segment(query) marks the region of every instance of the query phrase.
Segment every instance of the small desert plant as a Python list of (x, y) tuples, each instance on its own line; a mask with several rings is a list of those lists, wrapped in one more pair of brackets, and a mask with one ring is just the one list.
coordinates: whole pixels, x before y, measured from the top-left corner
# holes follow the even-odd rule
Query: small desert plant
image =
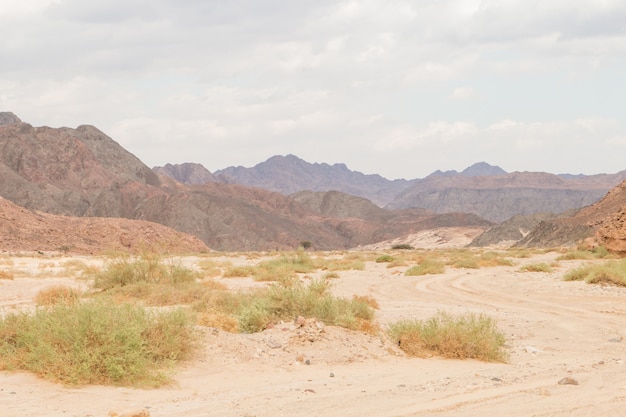
[(353, 298), (354, 301), (358, 301), (363, 302), (368, 305), (374, 309), (380, 309), (380, 306), (376, 299), (370, 296), (364, 296), (354, 295)]
[(405, 273), (406, 276), (417, 276), (431, 274), (440, 274), (445, 271), (445, 267), (444, 263), (436, 259), (428, 258), (424, 258), (419, 264), (412, 267), (408, 269)]
[(154, 386), (168, 382), (166, 371), (176, 361), (188, 357), (194, 348), (194, 336), (187, 317), (182, 311), (177, 310), (161, 313), (150, 313), (140, 307), (126, 304), (118, 305), (100, 300), (92, 302), (71, 304), (59, 304), (46, 308), (40, 308), (33, 314), (20, 313), (8, 315), (0, 319), (0, 368), (10, 370), (28, 370), (50, 380), (70, 385), (93, 384)]
[(314, 265), (316, 269), (332, 271), (360, 270), (364, 270), (365, 266), (364, 262), (360, 259), (353, 256), (347, 256), (342, 259), (329, 259), (319, 258), (319, 257), (314, 260)]
[(424, 321), (416, 320), (407, 320), (394, 323), (389, 327), (389, 336), (408, 354), (414, 356), (425, 356), (429, 354), (434, 354), (450, 358), (464, 359), (469, 358), (492, 362), (503, 362), (507, 360), (507, 354), (504, 349), (505, 337), (497, 328), (494, 320), (484, 315), (468, 314), (454, 317), (444, 312), (439, 312), (436, 316)]
[(340, 278), (340, 275), (336, 272), (332, 271), (334, 272), (328, 272), (323, 275), (323, 278), (326, 279), (336, 279)]
[(123, 257), (116, 257), (103, 268), (90, 274), (94, 280), (93, 287), (101, 292), (96, 295), (103, 295), (113, 297), (119, 301), (126, 301), (140, 299), (151, 305), (163, 306), (165, 305), (190, 304), (201, 298), (204, 290), (203, 285), (197, 279), (200, 274), (196, 271), (183, 266), (179, 263), (162, 261), (158, 255), (143, 255), (137, 258)]
[(540, 262), (542, 263), (535, 263), (523, 265), (520, 269), (521, 272), (552, 272), (552, 266), (546, 263)]
[(611, 284), (621, 286), (626, 286), (626, 258), (619, 261), (611, 261), (600, 264), (590, 265), (585, 266), (572, 270), (564, 276), (564, 280), (568, 281), (579, 280), (583, 280), (588, 283), (596, 283)]
[(164, 262), (159, 255), (151, 254), (145, 254), (136, 258), (125, 256), (115, 258), (103, 269), (94, 274), (94, 286), (99, 289), (105, 290), (117, 287), (123, 287), (130, 284), (141, 283), (166, 284), (176, 284), (184, 282), (193, 282), (199, 277), (198, 273), (177, 263), (171, 262)]
[(267, 289), (259, 290), (251, 296), (250, 293), (246, 294), (249, 298), (249, 302), (241, 304), (241, 307), (237, 313), (240, 331), (247, 333), (259, 331), (263, 329), (272, 322), (282, 320), (289, 320), (296, 316), (314, 317), (328, 324), (341, 326), (355, 330), (370, 329), (374, 314), (373, 310), (366, 301), (356, 299), (350, 300), (333, 296), (330, 292), (330, 284), (323, 280), (313, 280), (307, 286), (297, 280), (293, 280), (274, 284)]
[(377, 263), (388, 263), (394, 261), (394, 257), (390, 255), (386, 254), (385, 254), (376, 258), (375, 261)]
[(79, 301), (80, 297), (80, 292), (73, 288), (62, 285), (57, 285), (40, 290), (35, 297), (35, 301), (38, 306), (52, 305), (60, 303), (69, 304), (73, 304)]
[(479, 265), (482, 267), (507, 266), (512, 266), (513, 263), (510, 259), (506, 258), (506, 254), (493, 251), (488, 251), (483, 253), (479, 257)]
[(414, 249), (411, 245), (407, 244), (396, 244), (391, 247), (392, 250), (412, 250)]
[(226, 269), (223, 274), (223, 278), (239, 278), (250, 277), (255, 274), (255, 268), (251, 266), (233, 266)]

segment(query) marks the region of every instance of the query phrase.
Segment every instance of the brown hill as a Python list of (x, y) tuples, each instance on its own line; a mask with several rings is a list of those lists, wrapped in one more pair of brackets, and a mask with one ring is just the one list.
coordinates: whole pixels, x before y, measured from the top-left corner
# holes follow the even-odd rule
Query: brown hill
[(453, 215), (444, 220), (433, 218), (433, 214), (425, 215), (424, 211), (387, 212), (382, 216), (369, 216), (365, 218), (327, 216), (279, 193), (234, 184), (208, 183), (200, 185), (183, 184), (168, 177), (158, 175), (113, 140), (93, 126), (81, 126), (76, 129), (66, 128), (32, 127), (10, 114), (4, 114), (0, 126), (0, 195), (27, 209), (39, 210), (54, 214), (90, 217), (118, 217), (156, 222), (198, 237), (214, 250), (258, 250), (293, 249), (306, 240), (318, 249), (348, 248), (404, 235), (415, 229), (442, 222), (455, 227), (454, 222), (488, 224), (484, 220), (463, 215)]
[(101, 253), (108, 250), (137, 252), (150, 251), (173, 253), (192, 253), (205, 252), (210, 249), (197, 238), (174, 230), (159, 224), (143, 221), (114, 218), (83, 218), (54, 215), (22, 208), (0, 197), (0, 251), (57, 251), (88, 254)]

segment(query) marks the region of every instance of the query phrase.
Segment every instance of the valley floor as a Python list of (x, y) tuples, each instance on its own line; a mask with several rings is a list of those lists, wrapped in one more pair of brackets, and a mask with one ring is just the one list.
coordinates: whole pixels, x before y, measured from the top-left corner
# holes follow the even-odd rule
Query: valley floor
[[(492, 316), (506, 335), (510, 361), (504, 364), (431, 358), (408, 358), (384, 336), (372, 336), (310, 322), (300, 329), (288, 322), (254, 335), (234, 334), (203, 327), (203, 351), (193, 360), (176, 369), (174, 386), (150, 390), (104, 386), (66, 387), (44, 381), (28, 373), (0, 372), (0, 416), (107, 416), (111, 412), (147, 409), (151, 417), (216, 416), (325, 416), (388, 416), (571, 416), (626, 415), (626, 329), (626, 288), (590, 285), (580, 282), (563, 282), (562, 275), (584, 261), (559, 261), (553, 272), (520, 272), (520, 264), (555, 261), (556, 252), (515, 260), (516, 265), (476, 269), (448, 268), (445, 274), (412, 277), (404, 276), (405, 267), (387, 268), (387, 264), (368, 262), (364, 271), (344, 271), (334, 282), (333, 291), (340, 296), (370, 295), (380, 303), (377, 318), (382, 327), (401, 318), (428, 318), (440, 310), (452, 313), (476, 312)], [(32, 307), (34, 295), (42, 288), (62, 282), (84, 287), (86, 282), (62, 276), (54, 269), (68, 258), (16, 257), (10, 261), (17, 272), (13, 280), (0, 280), (0, 314)], [(249, 278), (221, 279), (231, 287), (245, 287), (254, 283)], [(559, 385), (566, 376), (576, 381), (579, 385)], [(84, 262), (98, 264), (98, 258), (80, 258)], [(194, 264), (196, 258), (184, 258), (185, 263)], [(242, 256), (232, 263), (246, 263)]]

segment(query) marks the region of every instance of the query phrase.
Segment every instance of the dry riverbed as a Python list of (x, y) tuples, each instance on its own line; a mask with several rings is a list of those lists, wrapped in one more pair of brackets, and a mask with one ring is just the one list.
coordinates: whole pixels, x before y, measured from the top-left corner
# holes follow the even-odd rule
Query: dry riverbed
[[(68, 387), (48, 382), (28, 373), (0, 372), (0, 416), (102, 416), (134, 410), (145, 410), (151, 417), (202, 416), (342, 416), (555, 416), (626, 415), (626, 342), (623, 338), (626, 324), (626, 288), (562, 281), (563, 274), (585, 261), (559, 261), (553, 272), (520, 272), (523, 263), (553, 262), (558, 254), (550, 253), (514, 260), (515, 265), (475, 269), (447, 268), (444, 274), (404, 277), (407, 267), (388, 268), (386, 263), (367, 262), (364, 271), (341, 271), (333, 282), (333, 292), (339, 296), (368, 295), (378, 300), (377, 320), (383, 329), (390, 323), (405, 318), (428, 318), (441, 310), (452, 313), (479, 312), (493, 317), (507, 337), (509, 363), (484, 363), (478, 361), (407, 357), (383, 335), (373, 336), (324, 325), (311, 318), (303, 324), (283, 323), (257, 334), (233, 334), (210, 328), (201, 328), (203, 349), (194, 360), (182, 364), (175, 371), (173, 385), (157, 389), (95, 386)], [(0, 314), (35, 308), (33, 299), (41, 289), (61, 283), (84, 289), (89, 284), (70, 273), (73, 258), (89, 265), (101, 265), (103, 258), (76, 257), (4, 256), (0, 260), (0, 269), (13, 271), (13, 279), (0, 279)], [(258, 284), (248, 278), (218, 279), (234, 289)], [(230, 259), (235, 265), (258, 261), (241, 256)], [(182, 258), (183, 263), (193, 266), (200, 258)]]

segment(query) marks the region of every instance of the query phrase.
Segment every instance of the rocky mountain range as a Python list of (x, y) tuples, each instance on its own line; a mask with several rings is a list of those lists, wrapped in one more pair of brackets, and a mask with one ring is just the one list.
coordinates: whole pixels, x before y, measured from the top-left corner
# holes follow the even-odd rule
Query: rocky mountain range
[[(112, 139), (92, 125), (67, 128), (34, 127), (10, 113), (0, 113), (0, 196), (26, 209), (67, 216), (134, 219), (155, 222), (197, 237), (214, 250), (257, 250), (292, 249), (307, 241), (318, 249), (348, 248), (389, 239), (439, 225), (456, 226), (488, 227), (491, 223), (474, 215), (459, 213), (440, 215), (424, 210), (387, 210), (379, 208), (370, 214), (371, 203), (342, 193), (333, 194), (325, 200), (344, 207), (342, 212), (326, 212), (277, 192), (235, 184), (212, 182), (196, 185), (183, 183), (153, 171)], [(186, 172), (188, 182), (197, 177)], [(173, 169), (181, 175), (186, 171)]]
[[(626, 170), (615, 174), (585, 175), (559, 175), (537, 172), (516, 172), (508, 173), (499, 167), (482, 162), (477, 163), (460, 172), (454, 171), (436, 171), (423, 179), (401, 180), (389, 180), (377, 175), (367, 175), (350, 170), (343, 164), (332, 165), (307, 162), (293, 155), (273, 157), (250, 168), (232, 167), (214, 172), (218, 182), (234, 183), (261, 188), (289, 195), (304, 191), (338, 191), (370, 200), (378, 206), (393, 210), (412, 208), (423, 208), (439, 214), (457, 212), (471, 213), (498, 224), (516, 215), (532, 215), (540, 213), (561, 213), (571, 209), (577, 209), (596, 202), (610, 190), (626, 178)], [(190, 183), (185, 175), (177, 174), (173, 168), (189, 173), (192, 169), (196, 177), (209, 178), (210, 172), (200, 165), (181, 164), (168, 167), (156, 167), (155, 170), (185, 183)]]
[[(519, 172), (509, 173), (485, 163), (478, 163), (462, 171), (436, 172), (423, 179), (390, 181), (376, 175), (366, 175), (351, 171), (343, 164), (310, 164), (292, 155), (273, 158), (253, 168), (226, 169), (212, 174), (200, 164), (183, 164), (151, 169), (94, 126), (71, 128), (32, 127), (13, 114), (0, 112), (0, 196), (5, 198), (0, 205), (0, 243), (26, 241), (31, 236), (61, 233), (61, 238), (49, 239), (46, 247), (80, 247), (84, 251), (93, 250), (87, 243), (109, 235), (121, 246), (135, 245), (147, 235), (161, 239), (168, 234), (181, 242), (196, 242), (185, 234), (194, 236), (214, 250), (251, 250), (292, 249), (307, 241), (318, 249), (351, 248), (395, 239), (425, 230), (460, 227), (487, 230), (472, 243), (479, 246), (502, 243), (530, 246), (554, 246), (574, 244), (590, 237), (616, 251), (626, 251), (626, 181), (619, 183), (626, 172), (589, 176)], [(241, 175), (253, 178), (258, 169), (266, 173), (262, 182), (281, 188), (280, 192), (239, 184)], [(343, 187), (352, 190), (353, 194), (331, 189)], [(375, 202), (359, 194), (368, 194), (378, 197)], [(86, 223), (74, 222), (73, 217), (85, 217)], [(571, 206), (571, 213), (555, 214)], [(60, 232), (64, 227), (79, 235)]]

